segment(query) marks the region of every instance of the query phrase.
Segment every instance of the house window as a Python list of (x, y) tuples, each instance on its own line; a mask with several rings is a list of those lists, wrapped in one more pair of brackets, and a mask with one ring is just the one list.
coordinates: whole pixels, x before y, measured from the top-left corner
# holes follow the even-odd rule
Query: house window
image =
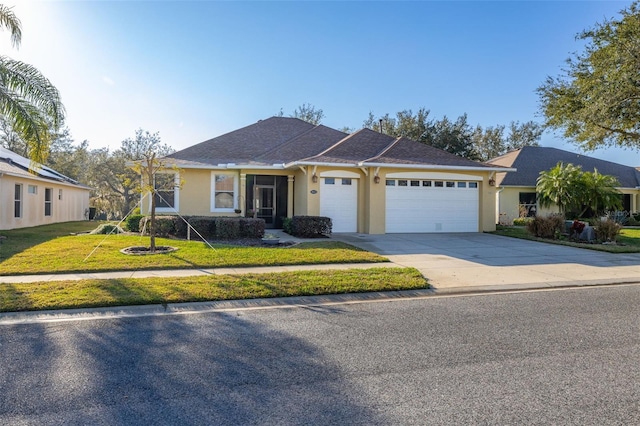
[(325, 184), (328, 185), (334, 185), (335, 183), (335, 178), (324, 178)]
[(28, 185), (28, 193), (34, 195), (38, 194), (37, 193), (37, 186), (35, 185)]
[(536, 199), (536, 192), (519, 192), (519, 217), (535, 217), (537, 212)]
[(176, 182), (179, 176), (175, 173), (159, 173), (154, 174), (154, 196), (157, 209), (166, 209), (170, 211), (177, 210), (177, 186)]
[(444, 187), (444, 182), (442, 181), (435, 181), (435, 185), (433, 186), (438, 187)]
[(51, 188), (45, 188), (45, 194), (44, 215), (47, 216), (51, 216), (52, 214), (52, 207), (53, 189)]
[(214, 173), (212, 179), (212, 201), (211, 210), (216, 211), (229, 212), (239, 207), (236, 202), (238, 191), (238, 176), (234, 173)]
[(457, 182), (457, 187), (460, 188), (465, 188), (467, 187), (467, 183), (465, 182)]
[(342, 185), (351, 185), (352, 183), (352, 179), (348, 178), (343, 178), (342, 181)]
[(411, 180), (410, 182), (410, 186), (415, 187), (419, 187), (420, 185), (420, 181), (416, 180)]
[(22, 185), (20, 184), (15, 184), (14, 199), (14, 217), (17, 218), (21, 218), (22, 216)]
[(468, 185), (469, 188), (477, 188), (478, 186), (477, 182), (469, 182)]
[(406, 180), (398, 180), (398, 186), (402, 186), (404, 187), (408, 186), (408, 181)]
[(432, 181), (422, 181), (422, 186), (425, 187), (431, 187), (432, 185)]
[(395, 180), (389, 179), (387, 179), (386, 182), (386, 186), (395, 186)]
[(447, 181), (446, 183), (446, 187), (449, 188), (454, 188), (455, 186), (455, 182)]
[(61, 189), (59, 189), (58, 194), (58, 200), (62, 200), (63, 190)]

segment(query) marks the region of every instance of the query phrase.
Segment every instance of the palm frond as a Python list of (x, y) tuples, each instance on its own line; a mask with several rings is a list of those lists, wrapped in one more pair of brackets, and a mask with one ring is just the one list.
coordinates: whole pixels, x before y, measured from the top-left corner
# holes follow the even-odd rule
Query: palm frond
[(36, 68), (29, 64), (9, 58), (5, 56), (0, 56), (0, 85), (42, 110), (49, 118), (56, 129), (62, 123), (64, 116), (64, 107), (61, 101), (60, 94), (54, 85)]
[(14, 47), (18, 47), (20, 45), (22, 33), (21, 28), (21, 24), (20, 20), (16, 17), (11, 7), (9, 7), (0, 4), (0, 28), (5, 28), (9, 30), (11, 34), (12, 43)]

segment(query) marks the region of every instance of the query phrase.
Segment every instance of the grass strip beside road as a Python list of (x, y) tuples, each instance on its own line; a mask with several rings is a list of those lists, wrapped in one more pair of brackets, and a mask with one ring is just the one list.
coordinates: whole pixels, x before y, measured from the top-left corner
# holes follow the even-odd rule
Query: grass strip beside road
[(208, 276), (131, 279), (120, 279), (42, 282), (23, 284), (0, 284), (0, 312), (27, 311), (172, 303), (316, 295), (421, 289), (430, 287), (424, 277), (415, 268), (372, 268), (366, 269), (333, 270), (231, 275), (212, 275)]
[(614, 245), (590, 243), (581, 243), (565, 240), (557, 240), (545, 239), (532, 236), (524, 227), (499, 226), (493, 234), (541, 242), (568, 246), (606, 252), (613, 253), (636, 253), (640, 252), (640, 228), (623, 228), (617, 241), (622, 245)]

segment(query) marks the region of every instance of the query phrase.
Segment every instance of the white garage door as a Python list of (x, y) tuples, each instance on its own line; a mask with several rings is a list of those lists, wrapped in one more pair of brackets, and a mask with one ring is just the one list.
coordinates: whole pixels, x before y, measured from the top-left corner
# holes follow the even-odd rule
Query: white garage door
[(393, 233), (421, 232), (425, 233), (444, 232), (478, 232), (479, 210), (478, 182), (451, 180), (405, 179), (386, 179), (386, 233)]
[(343, 178), (321, 177), (320, 200), (320, 215), (332, 218), (332, 232), (357, 232), (357, 208), (358, 180), (351, 178)]

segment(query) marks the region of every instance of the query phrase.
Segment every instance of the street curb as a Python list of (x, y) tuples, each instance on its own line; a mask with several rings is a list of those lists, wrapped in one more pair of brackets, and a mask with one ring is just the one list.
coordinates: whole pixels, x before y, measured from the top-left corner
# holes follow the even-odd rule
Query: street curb
[(593, 281), (550, 283), (536, 283), (493, 286), (460, 287), (441, 289), (433, 288), (417, 290), (411, 290), (307, 296), (202, 302), (194, 302), (170, 304), (110, 307), (61, 310), (0, 313), (0, 326), (38, 323), (82, 321), (109, 319), (118, 319), (186, 315), (202, 313), (224, 313), (255, 310), (305, 308), (351, 304), (369, 303), (411, 300), (438, 297), (446, 297), (500, 294), (528, 291), (537, 291), (588, 288), (622, 285), (640, 285), (640, 281), (617, 281), (593, 280)]

